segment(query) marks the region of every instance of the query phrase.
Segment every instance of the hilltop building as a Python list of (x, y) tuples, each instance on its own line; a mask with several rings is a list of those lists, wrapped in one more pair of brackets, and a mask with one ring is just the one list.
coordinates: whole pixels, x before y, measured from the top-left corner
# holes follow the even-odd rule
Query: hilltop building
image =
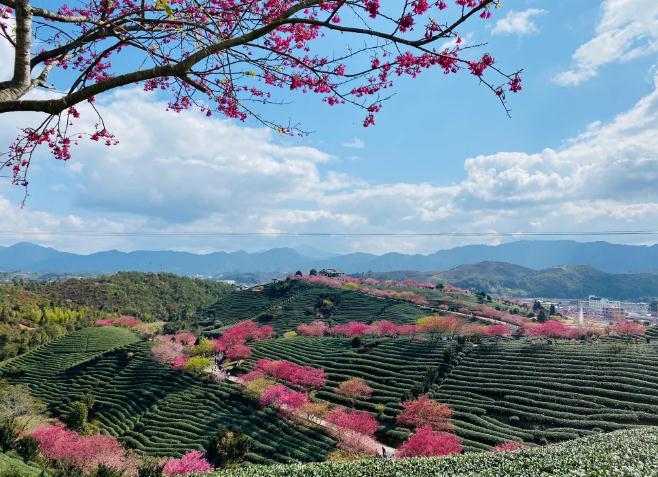
[(329, 269), (323, 269), (318, 272), (319, 275), (325, 276), (331, 278), (341, 278), (345, 276), (345, 273), (342, 272), (338, 270), (331, 268), (327, 268)]

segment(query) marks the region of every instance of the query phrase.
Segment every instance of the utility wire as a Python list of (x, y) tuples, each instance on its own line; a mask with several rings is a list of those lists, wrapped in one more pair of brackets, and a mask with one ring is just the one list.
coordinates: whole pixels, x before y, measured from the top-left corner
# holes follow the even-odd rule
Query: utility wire
[(419, 232), (381, 233), (374, 232), (354, 233), (328, 232), (220, 232), (209, 231), (189, 232), (142, 231), (124, 232), (99, 231), (49, 230), (38, 231), (32, 230), (0, 230), (0, 236), (39, 236), (43, 235), (93, 237), (561, 237), (584, 236), (658, 236), (658, 230), (619, 230), (597, 231), (567, 232), (556, 231), (536, 232), (525, 231), (515, 232), (477, 232), (443, 231), (423, 233)]

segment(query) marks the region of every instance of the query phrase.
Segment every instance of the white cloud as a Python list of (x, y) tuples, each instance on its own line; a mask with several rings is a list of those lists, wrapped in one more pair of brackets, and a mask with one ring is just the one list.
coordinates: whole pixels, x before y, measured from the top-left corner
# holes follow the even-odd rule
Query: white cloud
[(364, 149), (365, 147), (365, 142), (361, 139), (356, 137), (349, 141), (345, 142), (341, 145), (346, 148), (359, 149)]
[[(84, 168), (75, 168), (80, 189), (75, 203), (81, 207), (141, 215), (170, 222), (189, 222), (214, 214), (238, 217), (246, 211), (260, 207), (275, 207), (350, 185), (352, 180), (335, 172), (321, 174), (318, 165), (330, 161), (331, 156), (315, 148), (287, 145), (277, 140), (272, 130), (243, 127), (227, 120), (209, 119), (197, 112), (174, 113), (165, 111), (166, 104), (150, 100), (148, 94), (133, 89), (115, 93), (101, 106), (105, 123), (110, 131), (120, 139), (120, 145), (109, 147), (84, 141), (76, 152), (77, 158), (94, 157), (85, 162)], [(83, 107), (82, 117), (92, 121), (94, 116)], [(76, 159), (68, 165), (80, 163)]]
[(654, 0), (604, 0), (602, 4), (602, 14), (596, 28), (594, 37), (579, 47), (572, 56), (574, 66), (570, 69), (558, 74), (554, 79), (556, 83), (565, 86), (573, 86), (595, 77), (602, 66), (612, 63), (622, 63), (639, 57), (651, 55), (658, 52), (658, 2)]
[[(72, 213), (34, 211), (21, 208), (0, 195), (0, 221), (20, 230), (43, 231), (43, 242), (85, 252), (92, 248), (183, 248), (206, 251), (209, 247), (240, 248), (290, 245), (290, 239), (222, 241), (205, 237), (160, 239), (120, 238), (68, 239), (47, 234), (54, 229), (136, 231), (167, 233), (233, 232), (317, 232), (342, 233), (468, 231), (570, 231), (624, 229), (653, 229), (658, 221), (658, 73), (654, 91), (608, 123), (594, 122), (582, 134), (564, 142), (564, 147), (531, 152), (502, 152), (465, 159), (466, 178), (450, 186), (421, 183), (374, 184), (335, 171), (331, 156), (317, 149), (295, 145), (267, 130), (244, 127), (229, 121), (205, 118), (194, 112), (170, 113), (145, 93), (130, 89), (108, 97), (101, 106), (109, 128), (122, 140), (116, 148), (83, 142), (70, 165), (85, 165), (51, 178), (52, 169), (45, 166), (37, 179), (53, 187), (52, 191), (73, 197)], [(332, 238), (315, 245), (334, 250), (351, 250), (424, 252), (462, 243), (462, 239), (357, 238)], [(4, 142), (8, 124), (17, 124), (17, 117), (0, 117), (0, 138)], [(83, 119), (93, 122), (93, 116), (83, 109)]]
[(506, 35), (516, 34), (519, 35), (525, 35), (537, 33), (539, 31), (537, 26), (534, 22), (532, 18), (547, 13), (546, 10), (534, 8), (532, 8), (522, 11), (509, 11), (505, 17), (497, 21), (491, 31), (495, 35), (499, 34)]

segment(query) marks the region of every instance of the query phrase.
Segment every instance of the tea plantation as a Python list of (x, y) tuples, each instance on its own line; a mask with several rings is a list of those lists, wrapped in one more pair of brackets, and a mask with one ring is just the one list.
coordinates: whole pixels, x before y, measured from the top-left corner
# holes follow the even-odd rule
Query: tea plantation
[(458, 435), (463, 438), (467, 446), (484, 448), (504, 441), (521, 440), (540, 444), (576, 438), (593, 433), (640, 425), (658, 425), (658, 349), (653, 345), (637, 344), (619, 339), (588, 343), (562, 341), (551, 344), (530, 343), (526, 340), (491, 343), (474, 347), (441, 385), (434, 385), (431, 393), (434, 398), (451, 404), (456, 411), (455, 420)]
[(249, 461), (263, 463), (323, 460), (335, 447), (335, 441), (320, 431), (297, 426), (278, 417), (272, 410), (262, 410), (246, 401), (235, 385), (210, 382), (175, 372), (151, 360), (148, 342), (137, 342), (138, 338), (127, 330), (115, 328), (87, 328), (62, 338), (0, 366), (0, 370), (13, 383), (27, 384), (35, 396), (43, 400), (54, 415), (66, 415), (73, 401), (93, 401), (90, 417), (105, 431), (118, 437), (141, 453), (160, 456), (179, 455), (190, 449), (202, 449), (220, 425), (238, 424), (253, 442)]
[[(389, 433), (384, 432), (382, 437), (403, 438), (407, 436), (406, 431), (395, 429), (395, 417), (400, 410), (399, 402), (427, 392), (431, 383), (436, 379), (442, 364), (455, 352), (456, 342), (424, 341), (408, 337), (369, 339), (364, 339), (360, 348), (353, 348), (350, 339), (330, 337), (299, 337), (273, 339), (255, 343), (253, 347), (253, 361), (261, 358), (282, 359), (325, 369), (328, 376), (326, 385), (317, 392), (317, 397), (335, 403), (375, 412), (377, 404), (386, 406), (378, 420), (391, 428)], [(374, 391), (369, 398), (352, 402), (339, 396), (334, 392), (340, 383), (354, 377), (363, 378)]]

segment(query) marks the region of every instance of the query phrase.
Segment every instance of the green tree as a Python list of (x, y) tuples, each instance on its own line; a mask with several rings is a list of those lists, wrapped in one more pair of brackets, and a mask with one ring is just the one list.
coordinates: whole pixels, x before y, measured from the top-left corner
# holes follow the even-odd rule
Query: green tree
[(225, 426), (221, 426), (217, 431), (210, 441), (207, 452), (207, 458), (214, 466), (219, 468), (234, 467), (242, 461), (251, 448), (251, 443), (249, 437), (244, 435), (241, 429), (237, 427), (231, 427), (230, 429)]
[(537, 320), (539, 323), (543, 323), (547, 321), (548, 319), (546, 312), (542, 307), (537, 316)]
[(67, 425), (72, 429), (84, 434), (86, 434), (89, 428), (88, 418), (89, 414), (89, 406), (87, 403), (80, 401), (75, 401), (70, 406), (70, 410), (64, 419)]
[(196, 374), (200, 374), (206, 369), (212, 366), (213, 362), (212, 358), (198, 356), (194, 356), (189, 359), (183, 366), (184, 371)]
[(143, 460), (141, 464), (138, 469), (137, 477), (163, 477), (164, 473), (163, 469), (164, 465), (161, 461), (155, 458), (148, 458)]
[(554, 304), (551, 304), (549, 310), (549, 315), (552, 316), (556, 314), (557, 313), (556, 308)]
[(24, 435), (17, 440), (14, 447), (17, 453), (22, 457), (25, 462), (32, 460), (36, 455), (38, 451), (39, 447), (39, 443), (36, 439), (29, 435)]
[(314, 268), (312, 268), (309, 273), (309, 275), (313, 276), (317, 276), (317, 270)]
[(7, 452), (15, 447), (17, 440), (19, 435), (15, 428), (12, 424), (13, 423), (4, 417), (0, 422), (0, 450), (3, 452)]

